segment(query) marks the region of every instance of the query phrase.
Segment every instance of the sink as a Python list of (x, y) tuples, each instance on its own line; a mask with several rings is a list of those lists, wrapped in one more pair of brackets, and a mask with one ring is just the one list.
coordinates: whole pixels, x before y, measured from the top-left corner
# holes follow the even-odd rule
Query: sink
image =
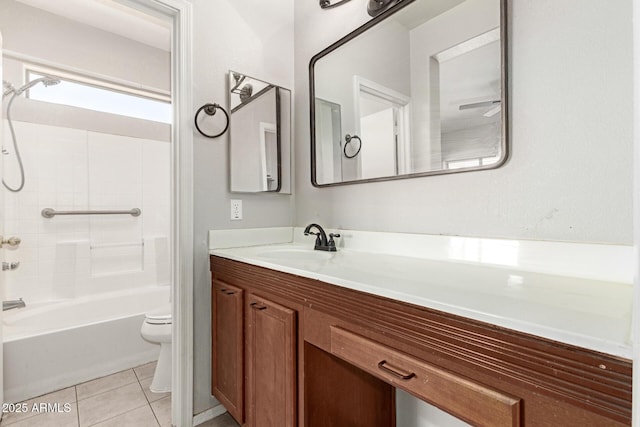
[(256, 254), (256, 256), (265, 259), (277, 261), (322, 261), (330, 259), (334, 256), (336, 252), (316, 251), (317, 250), (307, 249), (284, 248), (282, 249), (273, 249)]

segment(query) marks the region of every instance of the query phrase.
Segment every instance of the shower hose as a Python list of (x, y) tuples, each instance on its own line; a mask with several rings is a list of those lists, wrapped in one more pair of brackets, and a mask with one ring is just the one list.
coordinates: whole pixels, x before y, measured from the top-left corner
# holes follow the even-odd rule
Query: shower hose
[(11, 118), (11, 106), (17, 95), (14, 91), (7, 105), (7, 119), (14, 149), (18, 164), (20, 173), (20, 183), (18, 187), (14, 188), (10, 187), (5, 181), (3, 177), (2, 183), (6, 189), (12, 192), (18, 192), (22, 190), (25, 184), (25, 175), (24, 168), (16, 138), (15, 130), (14, 129)]

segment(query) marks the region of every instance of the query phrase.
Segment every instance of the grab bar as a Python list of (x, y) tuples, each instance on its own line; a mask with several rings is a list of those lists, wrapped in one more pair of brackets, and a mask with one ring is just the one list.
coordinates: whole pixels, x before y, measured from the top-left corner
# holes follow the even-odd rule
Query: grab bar
[(102, 215), (123, 214), (130, 215), (136, 217), (141, 215), (141, 211), (138, 207), (130, 210), (104, 210), (82, 211), (56, 211), (51, 208), (44, 208), (41, 213), (43, 217), (48, 218), (52, 218), (57, 215)]

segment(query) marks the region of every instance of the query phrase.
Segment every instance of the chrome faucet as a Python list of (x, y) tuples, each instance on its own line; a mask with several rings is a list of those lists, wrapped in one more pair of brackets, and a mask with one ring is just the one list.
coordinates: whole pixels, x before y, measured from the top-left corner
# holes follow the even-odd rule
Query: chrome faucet
[[(340, 234), (336, 234), (332, 233), (329, 234), (329, 239), (327, 239), (327, 235), (323, 228), (320, 225), (312, 223), (306, 227), (304, 231), (304, 235), (316, 235), (314, 250), (318, 250), (329, 251), (333, 252), (337, 251), (336, 245), (333, 237), (340, 237)], [(315, 227), (319, 232), (315, 233), (310, 230)]]
[(26, 305), (22, 298), (18, 299), (20, 300), (16, 300), (4, 301), (2, 303), (3, 307), (3, 311), (5, 311), (18, 308), (24, 308)]

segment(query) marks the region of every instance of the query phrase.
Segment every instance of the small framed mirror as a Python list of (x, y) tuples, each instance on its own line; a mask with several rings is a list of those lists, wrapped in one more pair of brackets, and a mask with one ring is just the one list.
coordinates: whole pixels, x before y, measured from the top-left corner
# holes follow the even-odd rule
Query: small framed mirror
[(404, 0), (314, 56), (310, 63), (310, 83), (312, 184), (318, 187), (405, 178), (497, 168), (506, 162), (508, 155), (507, 45), (506, 0)]
[(257, 193), (267, 192), (283, 194), (291, 194), (291, 93), (288, 89), (233, 71), (229, 71), (230, 139), (230, 192)]

